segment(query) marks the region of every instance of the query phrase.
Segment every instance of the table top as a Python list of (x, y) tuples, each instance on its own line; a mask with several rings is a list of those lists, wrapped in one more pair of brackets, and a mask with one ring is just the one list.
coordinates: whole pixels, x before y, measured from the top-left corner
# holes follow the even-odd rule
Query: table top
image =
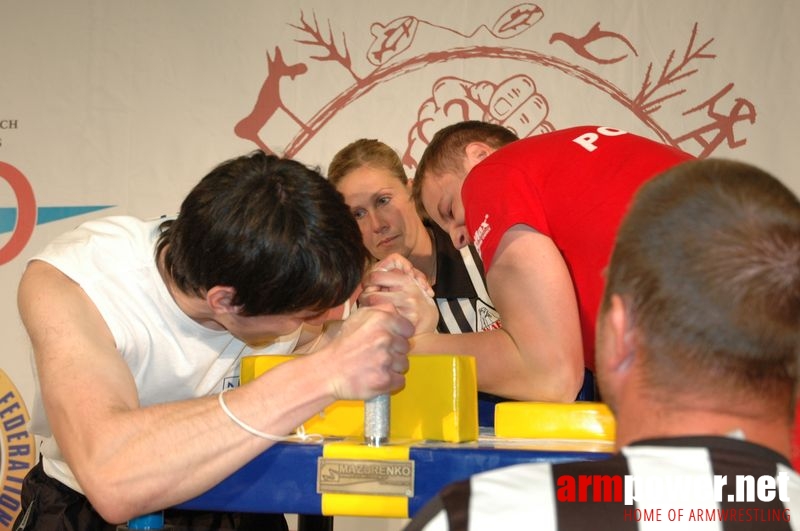
[[(345, 515), (387, 517), (411, 517), (445, 485), (483, 471), (521, 463), (544, 462), (553, 463), (580, 460), (604, 459), (613, 452), (613, 444), (603, 441), (506, 439), (496, 438), (490, 430), (482, 428), (478, 441), (459, 443), (420, 441), (390, 441), (383, 450), (400, 455), (399, 461), (379, 461), (384, 464), (397, 462), (411, 471), (412, 476), (404, 494), (389, 496), (391, 508), (380, 502), (388, 497), (383, 495), (331, 493), (321, 479), (323, 467), (330, 460), (341, 463), (331, 451), (346, 445), (359, 454), (359, 445), (369, 452), (352, 462), (363, 469), (374, 468), (370, 449), (360, 441), (328, 437), (322, 441), (277, 443), (203, 495), (180, 505), (181, 508), (223, 511), (263, 512), (338, 516)], [(345, 500), (355, 497), (359, 501), (354, 504)], [(347, 488), (359, 487), (353, 483)]]

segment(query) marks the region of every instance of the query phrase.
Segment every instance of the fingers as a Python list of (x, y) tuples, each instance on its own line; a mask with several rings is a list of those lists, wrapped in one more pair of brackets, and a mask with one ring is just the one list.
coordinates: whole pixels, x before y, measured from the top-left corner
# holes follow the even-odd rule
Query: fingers
[(389, 359), (388, 370), (396, 373), (402, 375), (406, 374), (409, 368), (409, 363), (407, 355), (410, 348), (408, 340), (401, 338), (395, 338), (392, 345), (391, 344), (387, 350), (390, 356)]
[(402, 272), (398, 270), (371, 270), (366, 274), (362, 283), (365, 292), (401, 290), (413, 288), (422, 291), (422, 293), (430, 297), (434, 294), (433, 290), (422, 273), (417, 270), (413, 270), (411, 274)]
[[(406, 382), (404, 377), (408, 372), (410, 368), (410, 361), (408, 355), (412, 344), (408, 338), (395, 336), (386, 348), (385, 352), (388, 356), (382, 365), (382, 370), (381, 377), (386, 377), (389, 379), (384, 382), (388, 387), (388, 392), (395, 392), (404, 388)], [(436, 314), (438, 320), (438, 310)]]
[(391, 371), (399, 375), (404, 375), (408, 372), (409, 368), (409, 363), (407, 355), (402, 355), (396, 357), (391, 366)]
[(397, 271), (385, 271), (383, 272), (373, 272), (375, 282), (381, 286), (373, 285), (364, 289), (359, 298), (360, 307), (380, 306), (385, 307), (391, 305), (404, 317), (410, 321), (414, 326), (416, 334), (435, 331), (439, 318), (438, 310), (432, 297), (420, 290), (416, 284), (406, 275)]
[(434, 290), (430, 285), (426, 276), (420, 270), (414, 269), (412, 273), (412, 277), (416, 284), (427, 296), (432, 297), (434, 296)]
[(333, 345), (334, 351), (329, 353), (335, 357), (329, 363), (337, 372), (333, 375), (335, 396), (340, 399), (364, 400), (380, 394), (393, 392), (403, 388), (405, 384), (405, 375), (409, 368), (407, 353), (410, 348), (409, 338), (414, 334), (414, 326), (396, 311), (392, 305), (381, 305), (372, 307), (361, 307), (344, 322), (339, 335)]
[(369, 293), (379, 291), (386, 291), (400, 288), (413, 283), (412, 277), (398, 270), (380, 270), (372, 269), (366, 273), (362, 281), (363, 293)]
[(410, 281), (412, 282), (427, 295), (432, 297), (434, 293), (425, 275), (413, 266), (410, 261), (398, 254), (393, 254), (377, 263), (367, 274), (363, 283), (365, 290), (373, 291), (402, 288)]
[(403, 345), (396, 347), (390, 347), (387, 351), (388, 354), (386, 363), (382, 367), (381, 373), (375, 375), (378, 384), (374, 394), (380, 394), (397, 391), (405, 386), (405, 376), (408, 371), (410, 366), (407, 354), (409, 346), (406, 340)]
[(399, 270), (409, 275), (414, 268), (408, 259), (396, 253), (393, 253), (373, 266), (373, 270), (384, 271), (395, 270)]

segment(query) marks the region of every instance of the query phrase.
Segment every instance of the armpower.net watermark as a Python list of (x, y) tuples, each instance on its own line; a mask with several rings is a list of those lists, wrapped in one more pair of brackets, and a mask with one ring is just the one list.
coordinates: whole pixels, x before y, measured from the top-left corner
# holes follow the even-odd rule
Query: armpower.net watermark
[[(684, 522), (717, 521), (759, 522), (790, 521), (789, 500), (789, 474), (780, 471), (776, 476), (765, 475), (761, 476), (743, 475), (732, 476), (718, 475), (703, 477), (698, 476), (664, 475), (563, 475), (556, 479), (556, 497), (559, 502), (600, 502), (622, 504), (623, 509), (621, 518), (627, 521), (680, 521)], [(777, 508), (772, 502), (781, 502), (782, 508)]]

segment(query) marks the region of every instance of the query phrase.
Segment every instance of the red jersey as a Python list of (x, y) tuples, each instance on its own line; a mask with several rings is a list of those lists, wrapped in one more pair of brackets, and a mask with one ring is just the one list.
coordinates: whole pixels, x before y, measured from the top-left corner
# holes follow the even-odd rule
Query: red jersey
[[(580, 315), (585, 364), (594, 371), (594, 341), (596, 316), (604, 286), (603, 272), (609, 260), (617, 229), (634, 193), (643, 182), (668, 168), (694, 157), (672, 147), (616, 129), (593, 126), (582, 126), (522, 139), (497, 150), (473, 168), (465, 180), (462, 190), (466, 226), (483, 260), (486, 270), (490, 270), (497, 248), (504, 233), (513, 225), (524, 224), (551, 238), (563, 256), (574, 284)], [(536, 274), (536, 263), (531, 263), (531, 274)]]

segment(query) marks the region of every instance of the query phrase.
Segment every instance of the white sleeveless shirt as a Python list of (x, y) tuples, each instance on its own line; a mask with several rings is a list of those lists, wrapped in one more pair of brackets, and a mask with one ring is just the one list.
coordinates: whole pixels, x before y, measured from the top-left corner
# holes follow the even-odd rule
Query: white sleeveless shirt
[[(125, 216), (115, 216), (86, 222), (57, 238), (30, 260), (42, 260), (54, 266), (82, 287), (99, 311), (112, 333), (118, 350), (130, 369), (137, 386), (141, 406), (205, 396), (219, 392), (224, 388), (238, 386), (240, 358), (252, 353), (252, 349), (226, 331), (212, 330), (201, 325), (182, 312), (166, 288), (156, 266), (155, 247), (160, 232), (158, 227), (166, 218), (145, 221)], [(30, 431), (44, 439), (40, 448), (45, 473), (77, 491), (82, 491), (53, 438), (41, 402), (38, 378)], [(299, 328), (295, 333), (280, 338), (267, 349), (260, 348), (258, 353), (290, 353), (294, 348), (300, 333)]]

